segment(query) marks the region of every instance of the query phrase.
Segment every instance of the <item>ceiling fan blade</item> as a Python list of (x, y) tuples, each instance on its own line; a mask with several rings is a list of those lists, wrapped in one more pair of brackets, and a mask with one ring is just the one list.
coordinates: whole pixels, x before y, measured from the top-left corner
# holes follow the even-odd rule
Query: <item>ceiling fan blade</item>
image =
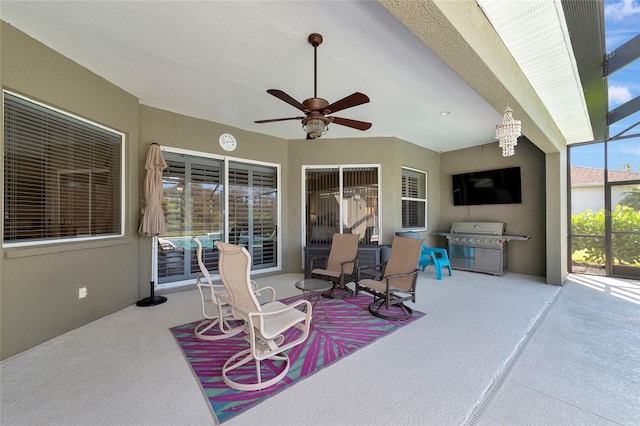
[(287, 118), (281, 118), (273, 119), (257, 120), (253, 122), (259, 124), (263, 123), (276, 122), (280, 121), (295, 120), (301, 120), (305, 118), (306, 117), (291, 117)]
[(283, 91), (278, 89), (268, 89), (267, 92), (268, 93), (287, 103), (296, 108), (306, 113), (310, 112), (305, 106)]
[(333, 123), (353, 128), (364, 131), (372, 127), (372, 123), (349, 119), (338, 117), (331, 117)]
[(324, 109), (324, 111), (329, 111), (325, 114), (330, 114), (349, 108), (369, 102), (371, 100), (364, 93), (356, 92), (352, 94), (331, 104)]

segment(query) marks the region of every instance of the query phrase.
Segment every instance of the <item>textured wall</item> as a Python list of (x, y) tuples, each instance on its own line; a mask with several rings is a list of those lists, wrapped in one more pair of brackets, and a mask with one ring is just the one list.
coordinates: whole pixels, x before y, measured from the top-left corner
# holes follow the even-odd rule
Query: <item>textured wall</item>
[[(138, 297), (137, 273), (138, 265), (137, 219), (139, 182), (138, 175), (138, 99), (1, 21), (1, 82), (4, 89), (10, 90), (125, 133), (125, 160), (126, 180), (124, 189), (127, 208), (125, 218), (125, 236), (99, 242), (63, 243), (47, 246), (4, 249), (1, 261), (1, 357), (5, 358), (134, 303)], [(78, 287), (88, 287), (87, 299), (78, 300)]]
[[(508, 270), (514, 272), (545, 277), (546, 259), (545, 249), (546, 239), (545, 210), (546, 206), (545, 195), (546, 182), (545, 173), (545, 155), (531, 143), (521, 139), (516, 147), (516, 154), (511, 157), (502, 157), (501, 150), (496, 143), (451, 152), (443, 153), (441, 159), (441, 214), (440, 231), (449, 231), (452, 222), (465, 221), (505, 222), (507, 226), (507, 234), (528, 235), (532, 237), (529, 241), (511, 241), (508, 248), (509, 264)], [(453, 200), (451, 175), (462, 173), (510, 167), (521, 166), (522, 204), (511, 204), (468, 206), (453, 206)]]

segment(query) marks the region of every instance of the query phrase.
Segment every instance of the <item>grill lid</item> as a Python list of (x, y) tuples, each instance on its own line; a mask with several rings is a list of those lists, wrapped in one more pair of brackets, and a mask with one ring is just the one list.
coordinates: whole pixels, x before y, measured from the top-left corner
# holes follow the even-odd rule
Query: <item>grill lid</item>
[(499, 222), (453, 222), (451, 229), (451, 234), (471, 234), (494, 235), (503, 235), (506, 231), (506, 224)]

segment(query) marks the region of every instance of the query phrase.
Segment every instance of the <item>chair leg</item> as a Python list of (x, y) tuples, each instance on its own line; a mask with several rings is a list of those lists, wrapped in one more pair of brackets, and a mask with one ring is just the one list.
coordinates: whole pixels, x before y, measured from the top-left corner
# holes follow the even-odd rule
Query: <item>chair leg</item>
[[(244, 330), (244, 326), (242, 325), (232, 328), (225, 319), (221, 324), (219, 318), (214, 319), (207, 319), (201, 322), (194, 328), (194, 333), (198, 339), (212, 341), (225, 339), (236, 335)], [(219, 326), (220, 334), (212, 334), (216, 330), (212, 330), (215, 326)], [(208, 333), (211, 329), (212, 333)]]
[(442, 267), (440, 265), (436, 265), (436, 274), (437, 280), (442, 280)]
[[(283, 379), (289, 371), (290, 365), (290, 361), (285, 352), (271, 356), (267, 359), (284, 362), (281, 369), (275, 376), (265, 381), (262, 380), (261, 361), (252, 356), (251, 349), (246, 349), (236, 354), (226, 361), (223, 367), (222, 372), (223, 380), (226, 385), (234, 389), (242, 391), (252, 391), (264, 389), (277, 383)], [(255, 380), (247, 381), (247, 371), (237, 373), (238, 380), (242, 378), (243, 382), (237, 381), (229, 376), (232, 371), (241, 367), (251, 360), (255, 360), (256, 375)]]
[(412, 313), (412, 309), (407, 306), (403, 303), (395, 303), (390, 306), (399, 308), (402, 312), (402, 314), (394, 315), (381, 312), (382, 308), (386, 307), (386, 302), (384, 298), (379, 298), (369, 305), (368, 309), (371, 314), (377, 317), (388, 320), (395, 321), (400, 321), (405, 320), (411, 317)]

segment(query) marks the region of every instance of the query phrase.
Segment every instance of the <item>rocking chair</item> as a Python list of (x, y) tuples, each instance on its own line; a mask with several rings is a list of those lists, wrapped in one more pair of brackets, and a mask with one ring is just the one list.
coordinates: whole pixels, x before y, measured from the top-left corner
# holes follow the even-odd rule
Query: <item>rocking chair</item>
[(402, 237), (395, 237), (392, 244), (389, 260), (385, 263), (372, 266), (364, 266), (357, 268), (357, 273), (355, 291), (356, 297), (360, 289), (374, 295), (374, 300), (369, 307), (369, 312), (375, 316), (390, 320), (404, 320), (409, 318), (413, 310), (403, 303), (409, 301), (415, 302), (415, 288), (419, 271), (418, 264), (421, 252), (422, 240)]
[[(217, 297), (230, 305), (233, 317), (244, 320), (245, 337), (250, 347), (239, 352), (226, 361), (222, 370), (223, 381), (231, 388), (243, 391), (260, 390), (273, 385), (285, 377), (289, 370), (290, 360), (285, 350), (303, 343), (308, 338), (312, 316), (312, 304), (306, 300), (300, 300), (289, 305), (276, 301), (260, 305), (252, 289), (250, 277), (251, 258), (246, 248), (217, 241), (216, 246), (220, 252), (219, 267), (220, 275), (228, 294)], [(241, 368), (252, 360), (255, 364), (255, 368)], [(296, 308), (303, 306), (303, 311)], [(262, 362), (269, 359), (268, 363)]]
[[(194, 330), (196, 337), (202, 340), (208, 340), (212, 341), (224, 339), (236, 335), (245, 329), (238, 319), (233, 318), (230, 306), (220, 300), (217, 296), (221, 294), (226, 294), (227, 292), (223, 284), (214, 284), (203, 260), (203, 247), (201, 242), (198, 237), (193, 237), (192, 240), (197, 245), (197, 260), (200, 268), (200, 272), (196, 274), (196, 282), (201, 298), (203, 316), (206, 318), (196, 326)], [(252, 286), (253, 290), (263, 303), (269, 301), (275, 300), (275, 291), (270, 287), (265, 287), (258, 290), (256, 282), (252, 281)], [(234, 320), (237, 324), (231, 325)], [(270, 293), (270, 300), (268, 293)]]
[[(355, 279), (354, 273), (358, 263), (357, 253), (359, 240), (359, 234), (348, 234), (334, 233), (330, 251), (328, 256), (316, 258), (310, 260), (311, 277), (327, 280), (333, 282), (333, 287), (324, 296), (330, 298), (342, 298), (352, 295), (352, 290), (345, 285)], [(320, 260), (322, 262), (322, 266), (318, 268)]]

